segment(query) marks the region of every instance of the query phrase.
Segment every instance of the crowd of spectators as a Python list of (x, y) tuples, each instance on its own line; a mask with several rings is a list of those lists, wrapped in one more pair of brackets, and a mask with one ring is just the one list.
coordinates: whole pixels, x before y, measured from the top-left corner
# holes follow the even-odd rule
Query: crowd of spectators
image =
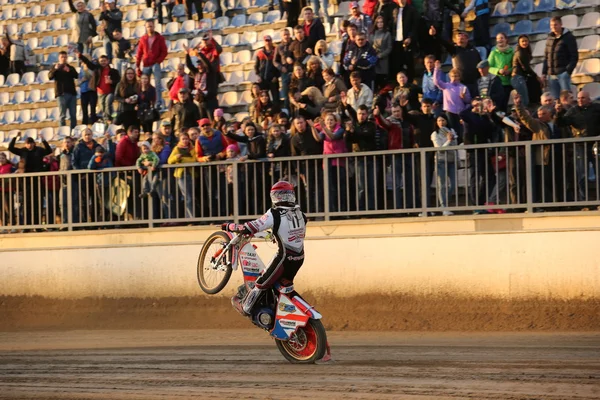
[[(489, 36), (489, 8), (487, 0), (473, 0), (468, 9), (460, 2), (440, 0), (384, 0), (350, 4), (350, 13), (340, 26), (341, 52), (338, 61), (329, 50), (323, 21), (329, 22), (327, 0), (313, 0), (311, 8), (297, 1), (279, 2), (288, 18), (280, 44), (274, 44), (272, 36), (263, 36), (264, 47), (255, 53), (255, 74), (249, 116), (242, 121), (226, 121), (217, 100), (218, 86), (224, 79), (220, 69), (221, 46), (206, 32), (198, 48), (185, 48), (186, 58), (163, 89), (161, 64), (168, 55), (164, 37), (155, 30), (155, 21), (147, 21), (135, 55), (135, 68), (123, 61), (132, 47), (121, 35), (122, 14), (113, 0), (105, 0), (100, 20), (106, 54), (91, 61), (89, 46), (97, 28), (83, 1), (69, 2), (78, 19), (72, 37), (82, 69), (79, 73), (67, 61), (67, 52), (60, 52), (59, 61), (48, 74), (55, 84), (61, 124), (65, 126), (68, 113), (72, 129), (76, 126), (75, 110), (79, 86), (84, 125), (100, 121), (121, 126), (115, 138), (108, 134), (100, 144), (93, 139), (92, 129), (86, 129), (79, 140), (67, 136), (58, 154), (45, 141), (40, 148), (28, 137), (24, 148), (17, 148), (15, 137), (8, 150), (21, 157), (21, 169), (7, 167), (8, 160), (0, 156), (0, 173), (81, 170), (99, 170), (112, 167), (134, 167), (125, 177), (132, 190), (128, 200), (139, 218), (152, 211), (164, 218), (227, 217), (233, 208), (233, 183), (237, 183), (239, 207), (243, 215), (261, 214), (269, 183), (283, 178), (293, 180), (311, 212), (323, 212), (324, 191), (329, 190), (329, 211), (380, 211), (386, 198), (392, 199), (387, 208), (411, 210), (430, 203), (433, 196), (444, 215), (448, 215), (457, 183), (458, 144), (482, 144), (563, 138), (600, 136), (600, 106), (584, 91), (572, 95), (570, 77), (578, 61), (577, 42), (558, 17), (552, 17), (544, 54), (542, 76), (537, 76), (531, 66), (532, 52), (528, 36), (520, 35), (516, 46), (511, 46), (506, 35), (499, 32), (492, 47)], [(534, 202), (588, 201), (586, 189), (592, 145), (577, 145), (571, 151), (561, 146), (540, 144), (531, 166), (521, 165), (520, 148), (512, 147), (495, 151), (467, 150), (468, 188), (466, 205), (481, 206), (479, 213), (494, 204), (516, 205), (524, 201), (524, 172), (531, 167)], [(67, 216), (64, 200), (58, 208), (54, 199), (72, 196), (74, 222), (110, 220), (109, 192), (116, 176), (104, 173), (97, 178), (73, 181), (67, 194), (65, 182), (29, 180), (21, 190), (21, 201), (30, 205), (21, 217), (24, 224), (41, 224), (41, 208), (47, 223)], [(412, 148), (441, 148), (427, 154), (424, 165), (417, 154), (411, 156), (328, 158), (328, 187), (324, 187), (323, 163), (309, 162), (296, 165), (269, 162), (281, 157), (352, 153), (353, 157), (369, 151), (397, 150)], [(466, 31), (452, 31), (452, 15), (464, 17), (473, 9), (474, 43)], [(10, 55), (10, 70), (23, 68), (12, 55), (19, 39), (4, 38), (0, 56)], [(6, 220), (15, 198), (5, 194), (15, 188), (3, 184), (3, 225), (20, 223)], [(224, 160), (239, 162), (238, 177), (233, 176), (234, 168), (209, 163)], [(155, 196), (156, 209), (143, 211), (142, 201), (148, 196)], [(202, 18), (201, 1), (186, 1), (189, 19), (193, 7)], [(437, 193), (422, 199), (422, 183), (429, 189), (435, 178)], [(452, 58), (452, 68), (445, 74), (441, 61), (446, 53)], [(166, 164), (197, 164), (206, 170), (194, 167), (160, 168)], [(52, 199), (38, 191), (44, 184), (51, 186)], [(170, 13), (173, 2), (153, 1), (160, 13), (165, 2)], [(420, 182), (420, 166), (426, 165), (426, 182)], [(475, 44), (490, 53), (484, 60)], [(160, 111), (167, 110), (169, 116), (160, 120)], [(45, 209), (38, 204), (45, 196)], [(169, 92), (165, 105), (163, 91)]]

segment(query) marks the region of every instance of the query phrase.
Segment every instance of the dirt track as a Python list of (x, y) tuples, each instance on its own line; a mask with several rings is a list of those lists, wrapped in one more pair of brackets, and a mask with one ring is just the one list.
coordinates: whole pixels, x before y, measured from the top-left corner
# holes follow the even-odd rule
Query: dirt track
[(286, 363), (264, 332), (253, 330), (154, 330), (43, 332), (0, 332), (0, 399), (281, 399), (457, 399), (598, 399), (600, 395), (600, 335), (596, 333), (497, 333), (331, 332), (330, 337), (335, 363), (328, 365), (296, 366)]

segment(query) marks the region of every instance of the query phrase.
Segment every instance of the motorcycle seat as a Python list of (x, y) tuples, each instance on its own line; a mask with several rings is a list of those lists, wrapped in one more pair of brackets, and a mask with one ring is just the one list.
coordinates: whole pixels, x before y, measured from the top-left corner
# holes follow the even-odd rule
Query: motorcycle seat
[(275, 283), (274, 288), (281, 293), (290, 293), (294, 291), (294, 287), (292, 281), (285, 279), (283, 279)]

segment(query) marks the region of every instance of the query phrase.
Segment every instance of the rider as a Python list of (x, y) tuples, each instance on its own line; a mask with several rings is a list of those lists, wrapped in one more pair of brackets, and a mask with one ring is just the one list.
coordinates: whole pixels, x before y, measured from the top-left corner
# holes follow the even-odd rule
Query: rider
[(242, 225), (237, 225), (232, 223), (223, 225), (223, 230), (245, 234), (252, 234), (272, 228), (274, 238), (278, 246), (278, 250), (267, 268), (255, 282), (255, 286), (243, 297), (240, 290), (237, 296), (232, 297), (232, 303), (235, 309), (243, 315), (248, 316), (261, 292), (271, 287), (280, 279), (292, 282), (294, 278), (304, 261), (304, 241), (307, 218), (296, 203), (294, 188), (289, 182), (279, 181), (271, 187), (270, 195), (273, 205), (261, 218)]

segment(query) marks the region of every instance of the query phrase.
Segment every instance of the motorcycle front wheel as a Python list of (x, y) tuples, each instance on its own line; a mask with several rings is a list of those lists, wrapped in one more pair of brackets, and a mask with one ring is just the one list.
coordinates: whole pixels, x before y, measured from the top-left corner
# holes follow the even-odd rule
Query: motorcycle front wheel
[(214, 261), (221, 253), (230, 241), (229, 237), (225, 232), (218, 231), (209, 236), (202, 248), (199, 255), (197, 266), (197, 274), (198, 282), (202, 290), (208, 294), (217, 294), (227, 285), (232, 273), (232, 265), (231, 250), (221, 258), (219, 263), (215, 265)]
[(325, 328), (320, 320), (309, 319), (305, 327), (298, 328), (294, 335), (289, 340), (285, 341), (276, 340), (276, 344), (279, 350), (282, 354), (289, 362), (299, 364), (311, 364), (323, 358), (326, 352), (327, 338)]

